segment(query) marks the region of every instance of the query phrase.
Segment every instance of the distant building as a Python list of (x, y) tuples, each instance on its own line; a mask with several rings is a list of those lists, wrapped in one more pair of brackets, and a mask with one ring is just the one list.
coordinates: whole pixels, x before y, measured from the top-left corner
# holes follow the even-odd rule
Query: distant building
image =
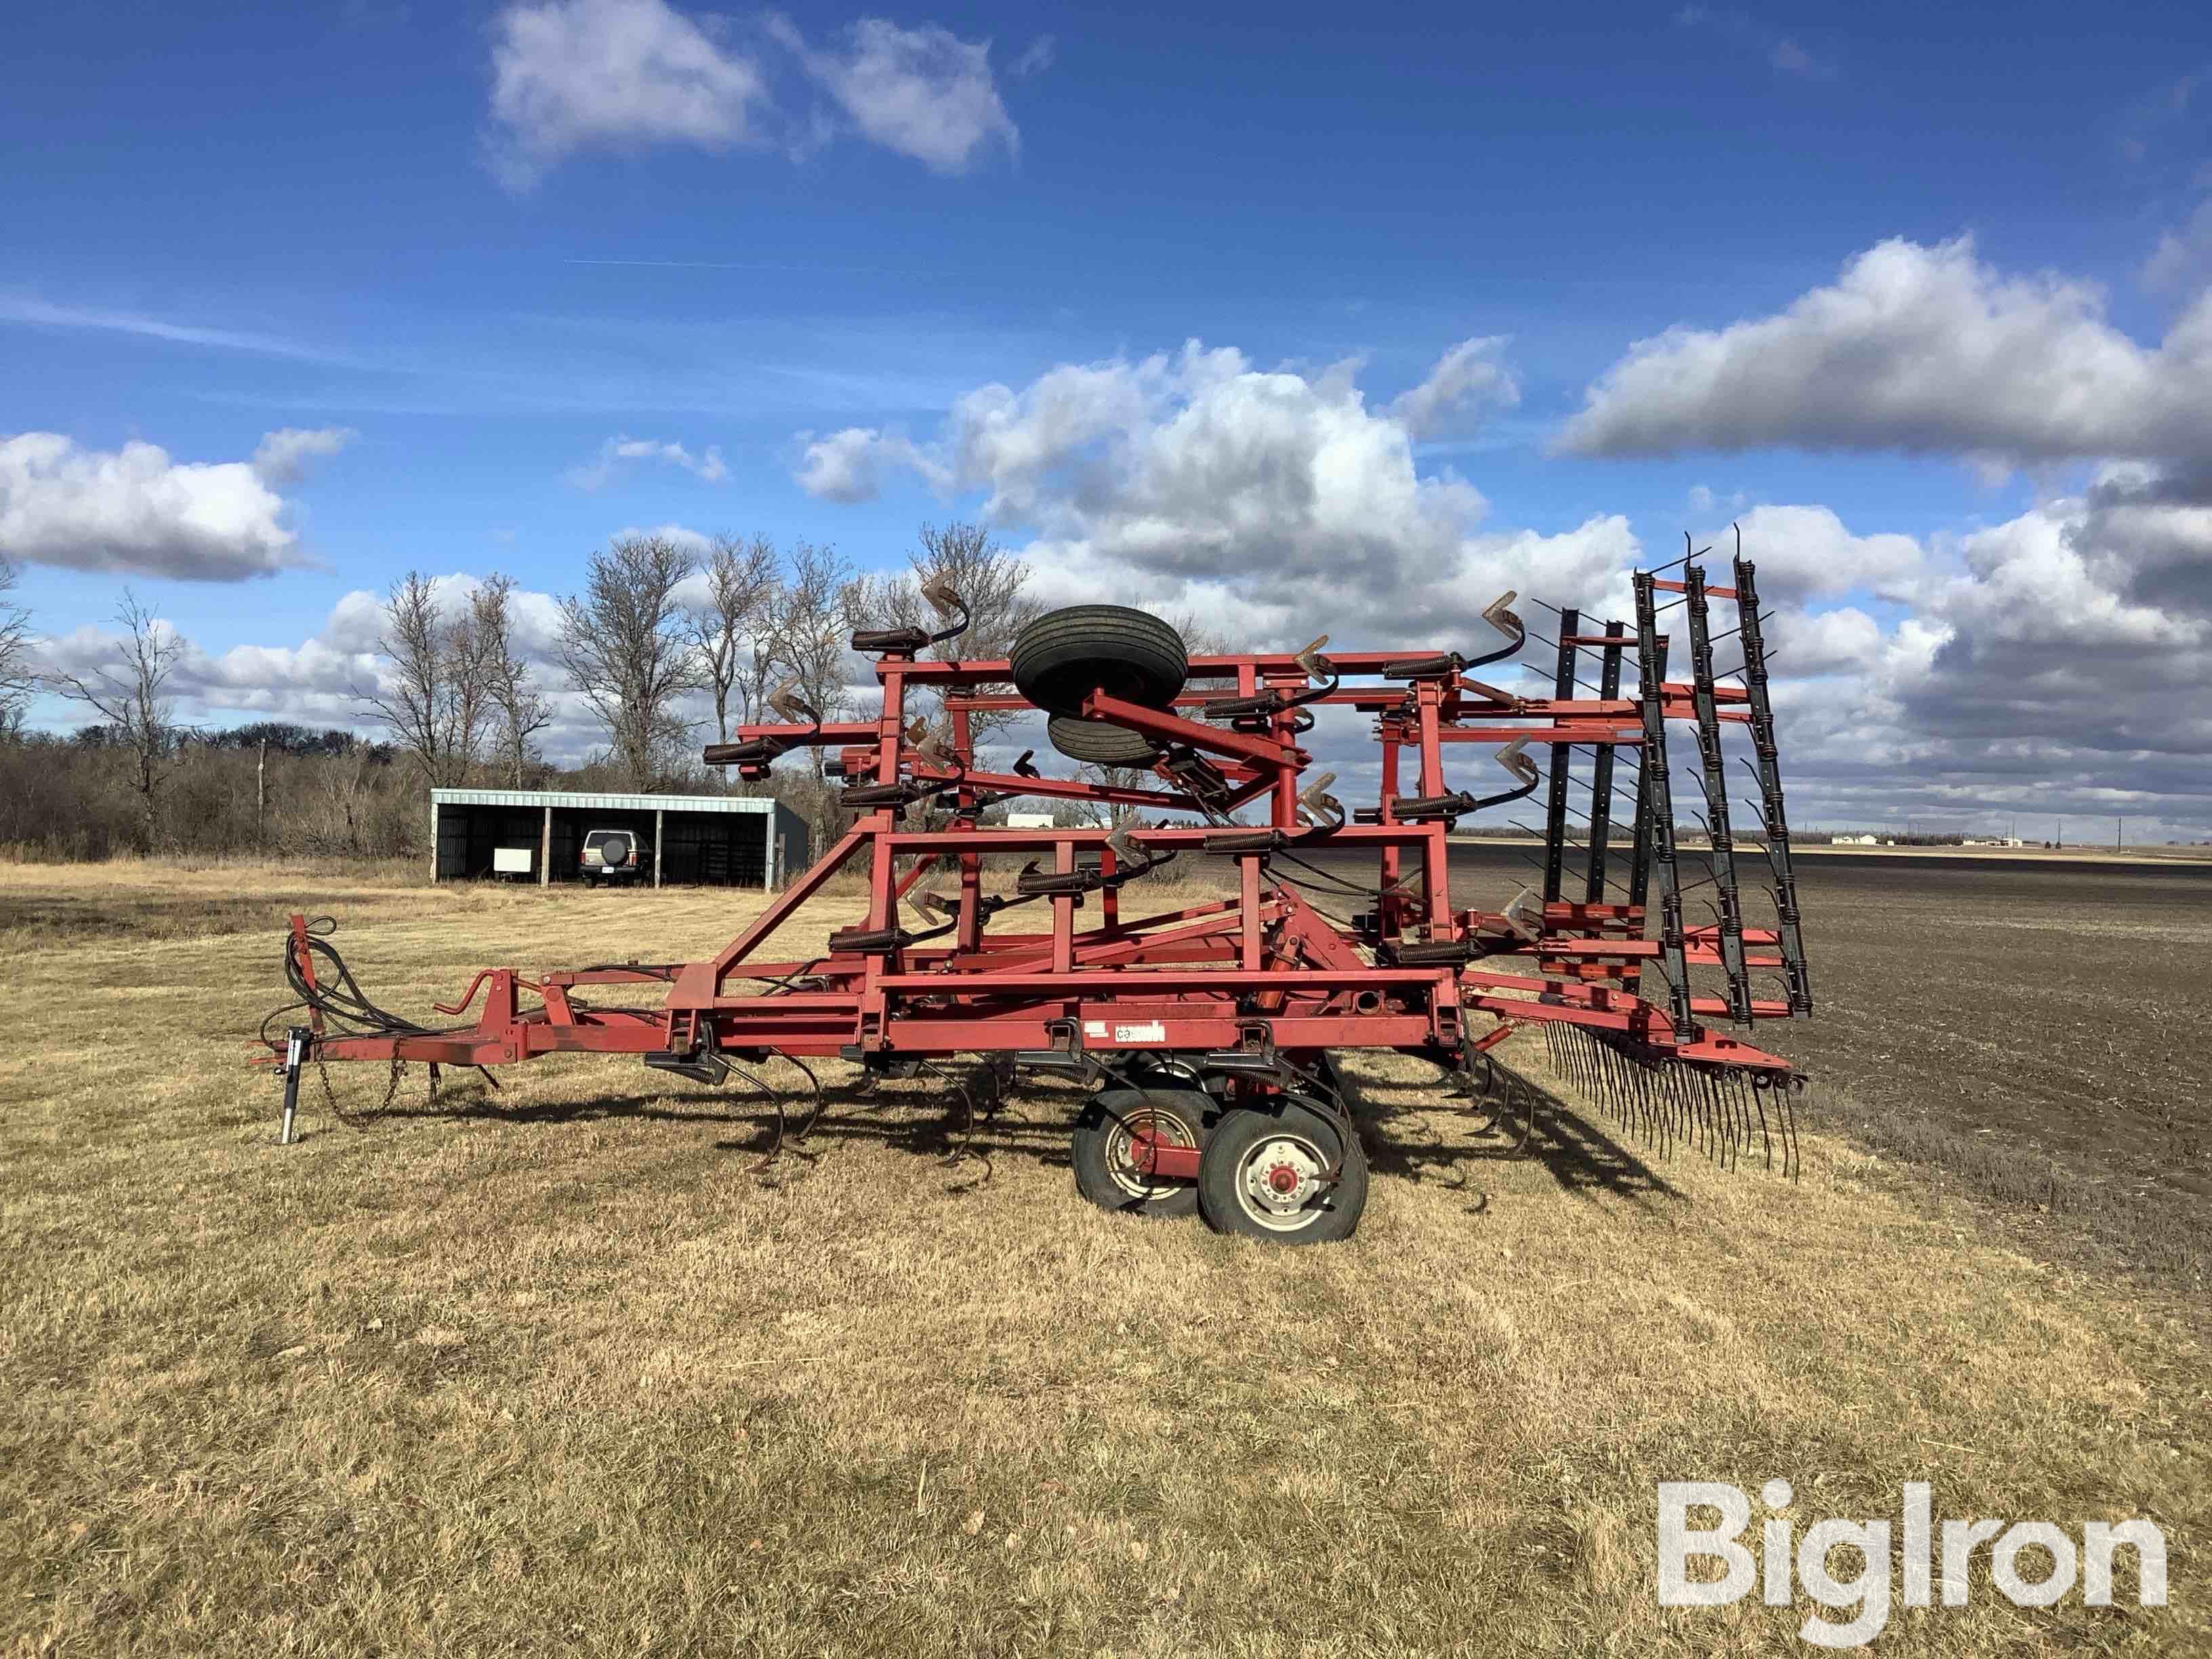
[(588, 880), (600, 872), (585, 860), (586, 842), (596, 833), (618, 833), (637, 854), (636, 866), (649, 884), (738, 885), (777, 888), (811, 860), (808, 827), (790, 808), (767, 797), (509, 790), (499, 788), (434, 788), (429, 793), (434, 880), (471, 879), (491, 875), (534, 876), (540, 884)]
[(1830, 836), (1832, 845), (1874, 846), (1878, 844), (1876, 836), (1870, 834), (1859, 835), (1837, 835)]
[(1006, 828), (1015, 830), (1048, 830), (1054, 827), (1054, 818), (1051, 813), (1027, 812), (1010, 812), (1006, 818)]

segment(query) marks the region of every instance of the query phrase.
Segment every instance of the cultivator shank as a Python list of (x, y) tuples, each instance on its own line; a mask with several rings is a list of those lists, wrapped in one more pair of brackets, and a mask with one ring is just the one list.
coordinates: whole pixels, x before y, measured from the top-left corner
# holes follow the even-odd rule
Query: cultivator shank
[[(690, 963), (483, 972), (432, 1027), (375, 1008), (319, 933), (295, 920), (284, 960), (305, 1023), (264, 1037), (294, 1092), (309, 1059), (494, 1067), (551, 1053), (611, 1052), (709, 1085), (774, 1057), (842, 1057), (872, 1078), (981, 1056), (995, 1087), (1024, 1069), (1101, 1085), (1076, 1130), (1077, 1182), (1099, 1203), (1150, 1212), (1199, 1206), (1217, 1226), (1284, 1239), (1342, 1237), (1356, 1219), (1365, 1168), (1331, 1051), (1377, 1048), (1425, 1056), (1462, 1077), (1509, 1031), (1540, 1026), (1562, 1070), (1625, 1121), (1662, 1142), (1689, 1138), (1730, 1162), (1751, 1147), (1795, 1172), (1791, 1066), (1734, 1032), (1811, 1010), (1752, 565), (1737, 555), (1731, 586), (1710, 585), (1696, 557), (1634, 579), (1632, 622), (1559, 612), (1557, 639), (1532, 635), (1505, 597), (1484, 613), (1497, 637), (1486, 651), (1253, 653), (1193, 658), (1157, 618), (1115, 606), (1075, 606), (1032, 623), (1007, 660), (928, 657), (965, 624), (957, 595), (931, 592), (949, 627), (856, 634), (881, 690), (873, 719), (825, 722), (787, 690), (771, 700), (777, 720), (743, 726), (704, 757), (756, 780), (793, 750), (819, 748), (854, 820), (841, 839), (714, 958)], [(1455, 828), (1542, 792), (1539, 879), (1494, 911), (1468, 902), (1451, 879)], [(1331, 710), (1366, 716), (1379, 750), (1372, 803), (1346, 811), (1305, 743)], [(994, 767), (974, 741), (978, 716), (1041, 710), (1064, 750), (1116, 767), (1052, 777), (1022, 758)], [(866, 915), (805, 957), (770, 957), (766, 945), (836, 872), (866, 871)], [(1235, 872), (1228, 896), (1137, 916), (1124, 905), (1164, 866), (1204, 858)], [(1740, 848), (1726, 799), (1725, 738), (1747, 735), (1759, 844)], [(985, 815), (1018, 796), (1078, 805), (1095, 823), (1016, 830)], [(1475, 676), (1520, 656), (1533, 638), (1551, 650), (1548, 695), (1522, 696)], [(1702, 808), (1690, 835), (1677, 823), (1668, 737), (1686, 727)], [(1489, 744), (1503, 787), (1454, 787), (1447, 757), (1462, 744)], [(1741, 853), (1765, 860), (1774, 923), (1748, 926), (1737, 878)], [(603, 1005), (597, 987), (660, 987), (654, 1007)], [(1717, 673), (1716, 649), (1732, 639), (1741, 663)], [(1673, 633), (1688, 678), (1667, 679)], [(1717, 634), (1717, 605), (1739, 619)]]

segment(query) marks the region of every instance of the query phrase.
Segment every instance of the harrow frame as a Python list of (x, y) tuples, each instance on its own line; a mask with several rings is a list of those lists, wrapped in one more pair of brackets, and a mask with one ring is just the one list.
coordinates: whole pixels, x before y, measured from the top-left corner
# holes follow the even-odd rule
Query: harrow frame
[[(1470, 671), (1518, 656), (1533, 636), (1504, 598), (1486, 614), (1504, 642), (1472, 660), (1450, 652), (1249, 653), (1192, 658), (1184, 690), (1158, 708), (1092, 690), (1079, 714), (1148, 738), (1162, 756), (1142, 786), (979, 768), (974, 716), (1035, 707), (1012, 688), (1009, 661), (929, 659), (921, 629), (856, 635), (881, 690), (873, 720), (824, 722), (787, 699), (785, 720), (744, 726), (704, 757), (757, 779), (785, 752), (820, 746), (860, 816), (845, 835), (712, 959), (546, 970), (486, 968), (442, 1014), (474, 1022), (428, 1028), (375, 1009), (304, 916), (291, 919), (284, 963), (305, 1021), (262, 1042), (286, 1081), (284, 1139), (289, 1140), (301, 1069), (311, 1061), (390, 1061), (486, 1068), (556, 1053), (635, 1054), (657, 1068), (712, 1083), (766, 1057), (842, 1057), (880, 1075), (962, 1055), (1127, 1088), (1136, 1067), (1164, 1060), (1225, 1101), (1315, 1101), (1352, 1133), (1328, 1054), (1376, 1048), (1423, 1056), (1462, 1075), (1511, 1030), (1537, 1025), (1577, 1077), (1647, 1131), (1695, 1121), (1738, 1150), (1759, 1138), (1795, 1170), (1788, 1095), (1802, 1081), (1788, 1061), (1721, 1029), (1811, 1012), (1753, 570), (1737, 550), (1731, 586), (1709, 585), (1696, 555), (1634, 577), (1634, 617), (1588, 631), (1576, 611), (1559, 612), (1552, 696), (1527, 698), (1475, 679)], [(1543, 785), (1541, 881), (1501, 911), (1456, 906), (1450, 886), (1451, 830), (1460, 817), (1535, 794)], [(1378, 798), (1348, 817), (1298, 742), (1318, 706), (1369, 714), (1380, 753)], [(1775, 926), (1745, 926), (1723, 766), (1723, 733), (1747, 733)], [(762, 947), (837, 871), (859, 861), (867, 872), (867, 917), (811, 959), (762, 959)], [(1121, 890), (1170, 858), (1197, 851), (1234, 864), (1235, 896), (1133, 920), (1121, 916)], [(1197, 821), (1014, 830), (982, 822), (984, 808), (1019, 795)], [(1370, 908), (1334, 920), (1298, 890), (1305, 854), (1371, 855)], [(1667, 744), (1680, 727), (1694, 732), (1706, 879), (1684, 883)], [(1459, 744), (1491, 744), (1516, 787), (1480, 799), (1447, 787), (1446, 753)], [(1139, 1133), (1136, 1153), (1147, 1176), (1196, 1179), (1201, 1150)], [(1716, 676), (1713, 602), (1737, 605), (1742, 665)], [(658, 1008), (597, 1006), (585, 987), (665, 984)], [(1683, 611), (1690, 677), (1670, 682), (1662, 617)], [(985, 893), (986, 858), (1029, 857), (1012, 896)], [(909, 698), (927, 690), (943, 703), (942, 729), (909, 720)], [(1015, 906), (1038, 906), (1041, 924), (1023, 932), (993, 925)], [(1685, 898), (1710, 884), (1712, 921), (1686, 921)], [(907, 813), (932, 802), (941, 827), (906, 827)], [(1754, 996), (1753, 974), (1778, 973), (1781, 995)], [(957, 881), (951, 893), (920, 885), (934, 871)], [(902, 926), (902, 903), (933, 924)]]

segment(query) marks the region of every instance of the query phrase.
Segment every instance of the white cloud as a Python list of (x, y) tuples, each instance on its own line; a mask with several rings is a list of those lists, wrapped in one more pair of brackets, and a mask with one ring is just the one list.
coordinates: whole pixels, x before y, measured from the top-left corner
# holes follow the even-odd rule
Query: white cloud
[[(1958, 549), (1964, 571), (1928, 591), (1920, 608), (1947, 635), (1925, 676), (1907, 688), (1903, 698), (1914, 725), (1958, 745), (1960, 763), (1974, 766), (1973, 745), (1996, 742), (2008, 760), (2064, 757), (2108, 787), (2175, 787), (2185, 776), (2212, 788), (2212, 709), (2203, 692), (2212, 681), (2212, 606), (2148, 604), (2130, 592), (2142, 573), (2126, 519), (2143, 515), (2141, 507), (2115, 515), (2092, 496), (2056, 499), (2004, 523), (1963, 538)], [(2212, 558), (2212, 540), (2200, 514), (2193, 542), (2200, 569)]]
[(1835, 284), (1808, 292), (1780, 313), (1713, 331), (1678, 326), (1636, 345), (1588, 391), (1585, 406), (1562, 433), (1562, 447), (1581, 453), (1624, 455), (1794, 446), (1814, 449), (1889, 449), (2017, 461), (2123, 455), (2153, 457), (2202, 454), (2212, 439), (2212, 295), (2198, 301), (2156, 349), (2144, 349), (2105, 321), (2102, 294), (2090, 284), (2059, 277), (2008, 278), (1978, 260), (1966, 238), (1929, 247), (1898, 239), (1855, 257)]
[(265, 485), (278, 486), (298, 482), (306, 476), (313, 459), (335, 454), (358, 434), (349, 428), (287, 428), (266, 434), (254, 452), (251, 465), (255, 474)]
[(2171, 292), (2185, 292), (2201, 289), (2212, 282), (2212, 197), (2200, 201), (2185, 222), (2165, 230), (2142, 270), (2142, 281), (2150, 289)]
[(1116, 597), (1279, 642), (1304, 643), (1319, 616), (1358, 637), (1398, 643), (1438, 631), (1453, 637), (1486, 638), (1477, 613), (1504, 588), (1542, 571), (1547, 592), (1598, 591), (1614, 580), (1635, 546), (1623, 520), (1601, 518), (1559, 537), (1483, 533), (1484, 499), (1463, 478), (1417, 474), (1407, 412), (1434, 410), (1475, 385), (1492, 385), (1480, 353), (1452, 352), (1432, 380), (1443, 388), (1381, 410), (1369, 408), (1350, 363), (1315, 373), (1258, 369), (1235, 349), (1210, 349), (1194, 340), (1176, 353), (1055, 367), (1022, 388), (988, 384), (957, 398), (939, 435), (927, 443), (863, 427), (808, 442), (797, 476), (824, 499), (866, 499), (888, 468), (909, 468), (943, 495), (981, 494), (983, 515), (1002, 526), (1032, 531), (1031, 564), (1046, 598)]
[(989, 41), (964, 42), (942, 27), (926, 24), (909, 30), (882, 18), (865, 18), (847, 30), (841, 46), (833, 49), (811, 49), (789, 19), (776, 15), (769, 20), (770, 33), (797, 55), (808, 71), (867, 138), (945, 173), (962, 173), (996, 142), (1010, 154), (1018, 151), (1018, 133), (1002, 102), (988, 63)]
[[(1539, 599), (1599, 618), (1629, 615), (1628, 571), (1655, 560), (1626, 518), (1606, 514), (1553, 532), (1491, 526), (1481, 494), (1465, 478), (1416, 471), (1413, 427), (1428, 404), (1413, 394), (1370, 407), (1349, 363), (1313, 372), (1260, 369), (1237, 351), (1189, 343), (1180, 352), (1055, 367), (1021, 386), (988, 384), (959, 397), (924, 442), (868, 426), (807, 440), (799, 476), (823, 499), (865, 499), (901, 468), (1026, 542), (1032, 592), (1048, 605), (1106, 600), (1137, 605), (1254, 646), (1297, 645), (1322, 631), (1346, 646), (1485, 648), (1493, 639), (1478, 612), (1503, 589), (1516, 589), (1539, 632), (1547, 625)], [(1854, 526), (1818, 503), (1755, 505), (1737, 515), (1772, 622), (1786, 773), (1809, 823), (1885, 822), (1896, 809), (1951, 818), (2024, 800), (2056, 811), (2118, 798), (2172, 823), (2206, 823), (2212, 791), (2212, 717), (2200, 694), (2212, 677), (2212, 483), (2141, 466), (2106, 468), (2094, 489), (1966, 538), (1924, 538)], [(1370, 762), (1357, 731), (1316, 730), (1328, 764), (1358, 771)], [(1707, 537), (1725, 570), (1727, 526)], [(1709, 490), (1700, 511), (1734, 506)]]
[(809, 495), (828, 501), (849, 504), (874, 499), (880, 493), (882, 465), (886, 461), (918, 463), (919, 458), (909, 443), (875, 428), (849, 428), (816, 439), (811, 432), (797, 434), (805, 449), (793, 477)]
[(1012, 63), (1009, 71), (1017, 78), (1024, 78), (1048, 69), (1056, 58), (1056, 40), (1051, 33), (1045, 33), (1037, 37)]
[(697, 24), (659, 0), (545, 0), (509, 5), (494, 23), (492, 115), (505, 131), (495, 155), (509, 183), (526, 187), (550, 166), (579, 148), (602, 143), (684, 142), (714, 149), (758, 137), (755, 108), (767, 100), (767, 80), (755, 58), (724, 46)]
[(0, 555), (23, 561), (87, 570), (228, 581), (268, 574), (299, 562), (295, 532), (283, 522), (287, 503), (270, 486), (295, 478), (306, 456), (334, 453), (349, 434), (289, 429), (266, 435), (252, 462), (179, 463), (158, 446), (132, 441), (113, 453), (85, 449), (62, 434), (31, 431), (0, 441)]
[[(1743, 513), (1735, 522), (1741, 528), (1747, 555), (1755, 565), (1763, 599), (1791, 604), (1815, 595), (1838, 595), (1863, 589), (1884, 599), (1909, 599), (1924, 562), (1923, 549), (1912, 537), (1893, 533), (1854, 535), (1830, 507), (1808, 505), (1760, 505)], [(1723, 559), (1733, 552), (1733, 532), (1723, 531), (1699, 539)]]
[(725, 483), (728, 472), (719, 447), (709, 445), (696, 455), (679, 441), (635, 439), (620, 434), (605, 440), (597, 455), (590, 461), (568, 469), (565, 476), (574, 487), (592, 492), (605, 487), (629, 461), (653, 460), (681, 467), (708, 483)]
[[(493, 23), (490, 154), (494, 167), (511, 188), (528, 189), (563, 158), (585, 148), (678, 143), (712, 150), (772, 143), (797, 160), (830, 141), (842, 123), (871, 141), (947, 174), (965, 171), (995, 144), (1013, 155), (1020, 142), (988, 63), (989, 41), (967, 42), (934, 23), (906, 27), (881, 18), (863, 18), (830, 44), (813, 47), (787, 17), (770, 12), (742, 26), (714, 14), (689, 15), (660, 0), (513, 0)], [(813, 82), (827, 102), (779, 97), (769, 59)], [(1049, 36), (1024, 52), (1016, 73), (1032, 73), (1051, 59)]]
[(1418, 440), (1440, 435), (1456, 417), (1486, 405), (1510, 407), (1519, 403), (1520, 389), (1516, 380), (1499, 360), (1505, 342), (1503, 337), (1472, 337), (1451, 348), (1438, 361), (1423, 383), (1395, 399), (1388, 410)]

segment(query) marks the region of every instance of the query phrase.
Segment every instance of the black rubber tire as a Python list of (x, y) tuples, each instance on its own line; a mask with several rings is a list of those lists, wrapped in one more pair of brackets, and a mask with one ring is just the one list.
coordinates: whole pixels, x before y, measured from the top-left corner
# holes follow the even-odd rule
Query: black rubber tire
[(1010, 653), (1011, 672), (1020, 695), (1051, 714), (1078, 715), (1084, 699), (1094, 690), (1151, 708), (1166, 708), (1182, 689), (1188, 672), (1188, 653), (1182, 637), (1168, 623), (1146, 612), (1117, 605), (1093, 605), (1066, 607), (1044, 614), (1024, 629)]
[(1065, 715), (1053, 715), (1048, 721), (1048, 738), (1058, 753), (1079, 762), (1113, 767), (1149, 767), (1162, 752), (1149, 737), (1126, 727)]
[[(1368, 1170), (1364, 1149), (1355, 1134), (1346, 1146), (1334, 1119), (1296, 1097), (1285, 1097), (1273, 1109), (1239, 1108), (1225, 1114), (1206, 1137), (1197, 1188), (1201, 1214), (1213, 1231), (1273, 1243), (1307, 1244), (1338, 1242), (1349, 1237), (1357, 1227), (1367, 1195)], [(1288, 1212), (1274, 1212), (1246, 1190), (1247, 1177), (1271, 1146), (1289, 1148), (1285, 1164), (1326, 1164), (1342, 1156), (1340, 1179), (1334, 1188), (1321, 1188)]]
[(1078, 1118), (1071, 1142), (1071, 1158), (1077, 1190), (1087, 1200), (1111, 1212), (1158, 1218), (1185, 1217), (1199, 1211), (1197, 1187), (1181, 1180), (1149, 1182), (1128, 1167), (1116, 1144), (1126, 1140), (1127, 1127), (1152, 1120), (1176, 1122), (1180, 1131), (1172, 1137), (1189, 1146), (1205, 1145), (1207, 1121), (1218, 1109), (1211, 1097), (1188, 1089), (1109, 1090), (1091, 1097)]
[(626, 864), (631, 852), (631, 842), (626, 835), (617, 834), (610, 836), (599, 845), (603, 866), (611, 868)]

